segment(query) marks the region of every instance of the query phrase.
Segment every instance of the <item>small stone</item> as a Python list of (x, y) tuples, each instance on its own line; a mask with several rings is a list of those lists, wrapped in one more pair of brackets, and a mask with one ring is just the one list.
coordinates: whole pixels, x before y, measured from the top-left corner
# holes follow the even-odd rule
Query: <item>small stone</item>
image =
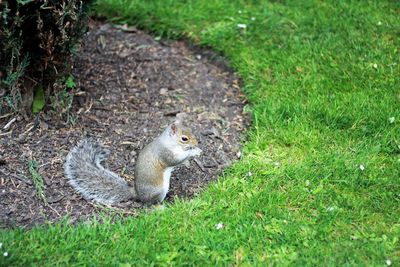
[(168, 91), (168, 89), (166, 88), (161, 88), (160, 91), (160, 95), (166, 95)]

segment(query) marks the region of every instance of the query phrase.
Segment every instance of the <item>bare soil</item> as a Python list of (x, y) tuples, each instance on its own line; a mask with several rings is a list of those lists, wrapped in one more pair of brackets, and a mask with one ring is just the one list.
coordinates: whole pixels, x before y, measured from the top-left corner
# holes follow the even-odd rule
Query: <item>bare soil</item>
[[(216, 179), (221, 170), (240, 157), (241, 132), (249, 125), (249, 118), (243, 114), (245, 99), (239, 88), (239, 79), (229, 68), (223, 58), (209, 51), (191, 47), (188, 43), (181, 41), (168, 42), (156, 41), (154, 37), (132, 28), (115, 26), (98, 22), (93, 22), (79, 52), (75, 57), (73, 74), (78, 90), (67, 121), (56, 120), (55, 116), (42, 113), (35, 117), (25, 118), (12, 114), (0, 117), (0, 228), (31, 227), (35, 225), (55, 222), (65, 218), (71, 223), (84, 220), (105, 212), (131, 215), (135, 215), (142, 206), (137, 202), (110, 208), (85, 200), (70, 187), (63, 173), (63, 163), (68, 152), (79, 140), (89, 136), (98, 138), (112, 151), (107, 166), (113, 171), (130, 181), (134, 180), (133, 172), (138, 152), (174, 120), (177, 113), (186, 113), (186, 124), (192, 128), (198, 139), (203, 153), (201, 157), (192, 161), (190, 167), (182, 166), (173, 172), (170, 189), (166, 201), (173, 201), (176, 197), (193, 198), (208, 182)], [(43, 177), (45, 202), (39, 197), (27, 165), (30, 160), (37, 162), (39, 174)]]

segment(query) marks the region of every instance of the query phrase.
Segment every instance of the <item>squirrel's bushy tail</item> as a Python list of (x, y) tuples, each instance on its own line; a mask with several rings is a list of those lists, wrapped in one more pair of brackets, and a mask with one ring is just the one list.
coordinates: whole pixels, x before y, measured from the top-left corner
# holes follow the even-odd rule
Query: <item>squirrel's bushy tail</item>
[(79, 142), (69, 153), (64, 166), (65, 174), (73, 188), (83, 195), (86, 199), (92, 199), (103, 204), (113, 204), (131, 199), (135, 196), (133, 187), (129, 187), (127, 182), (116, 174), (104, 168), (101, 163), (106, 160), (110, 152), (97, 141), (89, 139), (86, 139)]

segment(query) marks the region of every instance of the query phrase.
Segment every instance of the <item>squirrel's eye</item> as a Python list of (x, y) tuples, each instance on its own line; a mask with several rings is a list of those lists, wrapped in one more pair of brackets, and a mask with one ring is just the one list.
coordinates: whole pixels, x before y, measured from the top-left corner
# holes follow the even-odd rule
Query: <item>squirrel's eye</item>
[(188, 137), (183, 135), (182, 137), (181, 135), (181, 140), (182, 142), (186, 142), (190, 139)]

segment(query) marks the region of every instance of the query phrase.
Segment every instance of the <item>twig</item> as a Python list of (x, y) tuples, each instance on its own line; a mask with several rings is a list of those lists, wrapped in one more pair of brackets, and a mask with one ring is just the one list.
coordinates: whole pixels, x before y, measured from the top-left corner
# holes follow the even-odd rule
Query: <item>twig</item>
[(10, 113), (0, 116), (0, 120), (1, 119), (8, 117), (12, 115), (12, 113)]
[(17, 188), (16, 184), (15, 184), (13, 179), (10, 178), (10, 180), (15, 188)]
[(49, 204), (46, 205), (52, 210), (60, 217), (61, 217), (60, 213)]
[(50, 164), (53, 165), (53, 164), (58, 162), (62, 162), (64, 161), (60, 158), (56, 158), (50, 161), (45, 163), (38, 166), (39, 169), (45, 166)]
[(110, 111), (110, 109), (108, 108), (103, 107), (99, 106), (94, 106), (93, 109), (97, 110), (101, 110)]
[(194, 161), (202, 171), (203, 172), (205, 172), (205, 170), (202, 164), (201, 165), (201, 161), (200, 163), (199, 160), (195, 158), (193, 159)]
[(32, 130), (32, 129), (36, 126), (32, 124), (26, 131), (21, 134), (21, 135), (25, 135)]
[(39, 169), (47, 165), (52, 164), (52, 162), (48, 161), (50, 162), (47, 162), (38, 166)]
[(93, 104), (93, 102), (94, 101), (90, 100), (90, 104), (88, 108), (84, 113), (89, 113), (92, 108)]
[(178, 109), (176, 110), (168, 111), (163, 114), (166, 116), (174, 116), (179, 113), (182, 112)]
[(0, 172), (6, 176), (10, 176), (19, 180), (29, 185), (32, 185), (33, 184), (32, 181), (29, 180), (24, 178), (20, 177), (19, 176), (12, 173), (7, 173), (4, 171), (0, 169)]
[(0, 136), (4, 136), (12, 133), (12, 129), (11, 131), (3, 133), (0, 133)]
[(9, 121), (3, 128), (4, 130), (8, 130), (8, 129), (11, 125), (13, 123), (17, 120), (16, 119), (15, 117)]

